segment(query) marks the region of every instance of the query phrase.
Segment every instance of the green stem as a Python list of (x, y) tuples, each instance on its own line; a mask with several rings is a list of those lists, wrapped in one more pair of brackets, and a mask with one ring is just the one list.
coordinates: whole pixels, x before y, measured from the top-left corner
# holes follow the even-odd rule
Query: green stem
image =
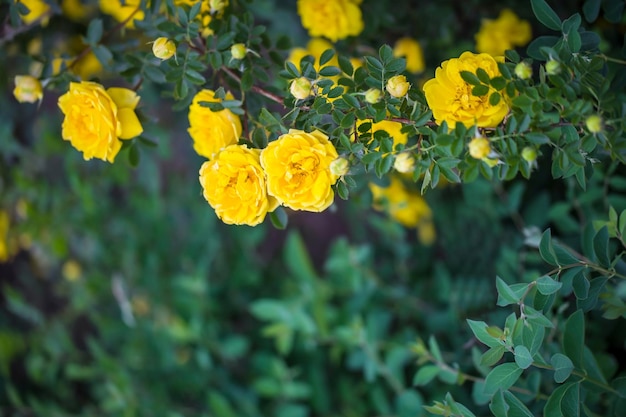
[[(619, 395), (617, 391), (610, 386), (603, 382), (590, 378), (589, 378), (587, 374), (575, 369), (570, 373), (579, 377), (584, 381), (586, 381), (599, 387), (612, 394)], [(554, 371), (554, 367), (533, 362), (532, 365), (537, 368)]]

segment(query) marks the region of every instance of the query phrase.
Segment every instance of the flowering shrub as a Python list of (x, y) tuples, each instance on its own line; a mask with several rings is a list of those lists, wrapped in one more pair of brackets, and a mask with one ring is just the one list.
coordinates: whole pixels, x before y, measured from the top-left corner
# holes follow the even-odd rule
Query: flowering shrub
[(3, 71), (0, 155), (0, 311), (0, 415), (186, 415), (303, 417), (341, 415), (546, 416), (621, 415), (626, 397), (623, 336), (626, 313), (626, 223), (624, 5), (622, 0), (466, 2), (333, 0), (264, 1), (186, 0), (113, 1), (17, 0), (0, 3), (0, 67)]

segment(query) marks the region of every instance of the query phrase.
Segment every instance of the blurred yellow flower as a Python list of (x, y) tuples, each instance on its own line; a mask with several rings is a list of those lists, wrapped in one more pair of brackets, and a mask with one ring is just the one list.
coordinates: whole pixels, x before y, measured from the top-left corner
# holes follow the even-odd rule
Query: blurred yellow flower
[(76, 281), (81, 277), (82, 273), (82, 269), (79, 263), (76, 260), (70, 259), (63, 263), (62, 270), (62, 274), (63, 278), (71, 282)]
[[(201, 35), (206, 38), (208, 36), (213, 34), (213, 30), (209, 26), (213, 18), (220, 19), (224, 13), (224, 9), (228, 6), (229, 2), (228, 0), (203, 0), (201, 5), (200, 12), (197, 19), (201, 24)], [(177, 6), (182, 6), (184, 5), (190, 7), (197, 3), (199, 0), (174, 0), (174, 4)]]
[(397, 75), (392, 77), (387, 81), (386, 85), (386, 89), (392, 97), (401, 98), (407, 94), (411, 84), (409, 83), (404, 75)]
[(482, 159), (487, 157), (491, 153), (491, 148), (489, 140), (483, 137), (474, 137), (468, 145), (469, 152), (471, 157), (477, 159)]
[(403, 152), (396, 155), (394, 162), (394, 169), (399, 172), (405, 174), (412, 173), (415, 168), (415, 159), (412, 154), (407, 152)]
[(9, 258), (10, 253), (9, 248), (8, 238), (9, 226), (10, 225), (8, 213), (4, 210), (0, 210), (0, 263), (6, 262)]
[(487, 53), (494, 56), (502, 56), (506, 50), (513, 49), (517, 46), (524, 46), (532, 39), (532, 32), (530, 23), (525, 20), (521, 20), (514, 12), (509, 9), (503, 9), (496, 20), (488, 19), (483, 19), (479, 32), (475, 35), (476, 43), (476, 50), (480, 53)]
[[(237, 143), (242, 132), (242, 126), (239, 117), (233, 113), (229, 109), (225, 109), (218, 111), (213, 111), (207, 107), (202, 106), (200, 102), (221, 102), (220, 98), (214, 98), (214, 91), (205, 88), (196, 94), (190, 107), (188, 117), (190, 125), (188, 131), (193, 140), (193, 146), (195, 151), (200, 155), (210, 159), (216, 154), (227, 146), (233, 144)], [(227, 93), (225, 98), (231, 100), (234, 98), (231, 93)]]
[(119, 22), (127, 21), (125, 26), (129, 28), (134, 28), (134, 20), (143, 20), (144, 14), (140, 7), (141, 0), (99, 0), (100, 10), (104, 13), (110, 15)]
[(24, 4), (30, 11), (26, 14), (21, 16), (22, 21), (26, 24), (30, 24), (41, 18), (42, 25), (46, 25), (49, 19), (49, 15), (51, 11), (49, 4), (43, 0), (18, 0), (15, 2)]
[(330, 164), (338, 158), (337, 151), (326, 135), (318, 130), (308, 133), (301, 130), (291, 129), (288, 133), (281, 135), (277, 140), (270, 143), (261, 153), (261, 164), (267, 176), (268, 193), (276, 198), (279, 203), (295, 210), (302, 210), (316, 212), (321, 212), (332, 204), (334, 197), (333, 186), (339, 177), (330, 171)]
[(442, 124), (445, 120), (450, 128), (454, 129), (458, 120), (468, 127), (475, 125), (482, 127), (495, 127), (503, 120), (509, 110), (506, 100), (502, 99), (495, 105), (490, 104), (489, 98), (490, 94), (479, 96), (472, 95), (473, 86), (462, 79), (460, 71), (468, 71), (475, 75), (477, 68), (483, 68), (491, 79), (500, 75), (496, 60), (489, 54), (476, 54), (469, 52), (464, 52), (459, 58), (455, 58), (445, 61), (436, 69), (435, 76), (424, 84), (423, 88), (427, 102), (432, 111), (437, 124)]
[(225, 224), (247, 225), (253, 226), (262, 223), (267, 213), (273, 211), (277, 206), (277, 200), (268, 196), (265, 175), (260, 163), (259, 157), (261, 151), (257, 149), (248, 149), (246, 145), (230, 145), (216, 155), (214, 159), (205, 162), (202, 166), (199, 173), (199, 179), (203, 189), (203, 195), (219, 217)]
[(62, 126), (62, 136), (64, 140), (70, 141), (73, 147), (82, 152), (84, 159), (88, 160), (95, 157), (112, 163), (122, 146), (120, 139), (130, 139), (142, 133), (143, 129), (135, 112), (136, 107), (140, 98), (134, 91), (124, 88), (110, 88), (106, 90), (99, 84), (92, 82), (84, 81), (79, 83), (71, 82), (68, 92), (61, 96), (58, 101), (58, 105), (65, 116)]
[(85, 4), (85, 2), (81, 0), (62, 0), (61, 4), (61, 8), (63, 15), (76, 22), (81, 22), (86, 20), (96, 12), (97, 8), (92, 4)]
[(357, 2), (349, 0), (297, 0), (297, 10), (302, 22), (303, 27), (308, 30), (310, 36), (314, 37), (321, 36), (329, 39), (333, 42), (343, 39), (349, 36), (355, 36), (361, 33), (363, 26), (362, 14)]
[(407, 189), (401, 179), (395, 176), (391, 176), (389, 185), (385, 188), (370, 182), (369, 187), (373, 197), (373, 208), (378, 211), (384, 211), (393, 219), (404, 226), (410, 228), (418, 227), (418, 237), (423, 245), (429, 245), (433, 243), (436, 237), (432, 216), (432, 211), (424, 199), (417, 190), (411, 190)]
[(383, 120), (379, 122), (374, 123), (370, 120), (358, 120), (357, 123), (357, 127), (367, 122), (371, 122), (371, 127), (370, 132), (373, 140), (374, 136), (374, 133), (380, 131), (386, 131), (393, 140), (393, 145), (404, 144), (408, 143), (408, 137), (407, 133), (403, 133), (401, 130), (403, 126), (402, 123), (394, 121), (387, 120)]
[(15, 86), (13, 94), (17, 101), (21, 103), (34, 103), (41, 100), (43, 96), (43, 90), (40, 81), (36, 78), (29, 75), (17, 75), (14, 80)]
[(412, 73), (418, 73), (424, 70), (425, 66), (422, 49), (418, 41), (409, 37), (404, 37), (397, 40), (393, 49), (393, 55), (396, 57), (404, 57), (406, 60), (406, 70)]
[[(298, 47), (292, 49), (288, 58), (287, 61), (292, 62), (297, 68), (301, 70), (300, 66), (300, 62), (303, 57), (310, 55), (314, 58), (314, 69), (319, 70), (321, 66), (319, 64), (322, 53), (329, 49), (334, 49), (333, 44), (324, 39), (320, 38), (311, 38), (307, 44), (306, 48)], [(338, 66), (338, 60), (336, 54), (326, 65)]]

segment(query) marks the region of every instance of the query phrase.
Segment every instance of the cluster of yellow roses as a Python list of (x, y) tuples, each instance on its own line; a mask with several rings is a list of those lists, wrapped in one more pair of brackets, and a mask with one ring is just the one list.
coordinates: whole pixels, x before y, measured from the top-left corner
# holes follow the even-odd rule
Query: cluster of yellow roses
[[(337, 151), (326, 135), (318, 130), (310, 133), (293, 129), (282, 135), (262, 150), (249, 148), (244, 144), (238, 144), (242, 129), (240, 119), (228, 109), (213, 111), (200, 103), (219, 101), (211, 90), (202, 90), (195, 96), (189, 111), (189, 133), (193, 140), (195, 152), (209, 159), (200, 168), (200, 182), (203, 188), (203, 195), (221, 220), (228, 224), (256, 225), (262, 222), (267, 214), (280, 205), (296, 210), (320, 212), (332, 205), (334, 194), (332, 187), (340, 177), (331, 169), (331, 163), (338, 158)], [(226, 99), (232, 99), (232, 95), (227, 94)]]

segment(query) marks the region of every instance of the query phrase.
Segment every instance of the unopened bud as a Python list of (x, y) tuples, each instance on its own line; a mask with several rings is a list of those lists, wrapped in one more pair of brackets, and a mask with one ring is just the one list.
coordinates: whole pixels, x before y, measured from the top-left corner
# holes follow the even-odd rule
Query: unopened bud
[(175, 54), (176, 50), (176, 46), (173, 41), (165, 37), (158, 37), (154, 42), (152, 48), (153, 54), (158, 58), (162, 60), (166, 60), (171, 58)]
[(602, 118), (598, 115), (592, 115), (586, 118), (585, 122), (586, 126), (589, 131), (590, 132), (594, 134), (602, 132), (603, 124)]
[(330, 163), (330, 170), (333, 175), (339, 177), (343, 176), (347, 174), (349, 170), (349, 161), (346, 159), (341, 157), (334, 160)]
[(535, 148), (531, 147), (524, 147), (521, 154), (522, 158), (526, 161), (530, 163), (534, 162), (536, 160), (537, 156), (537, 152)]
[(15, 82), (15, 86), (13, 93), (18, 102), (23, 103), (34, 103), (42, 99), (43, 93), (42, 85), (38, 79), (29, 75), (17, 75), (14, 80)]
[(381, 89), (371, 88), (365, 93), (365, 100), (367, 103), (374, 104), (381, 100), (380, 99), (382, 94), (382, 93)]
[(412, 173), (415, 168), (415, 159), (410, 153), (406, 152), (402, 152), (396, 156), (394, 163), (394, 169), (401, 173)]
[(404, 97), (407, 93), (410, 87), (410, 83), (409, 83), (404, 75), (397, 75), (392, 77), (387, 81), (386, 88), (390, 95), (394, 97), (399, 98)]
[(531, 78), (532, 74), (532, 67), (526, 62), (519, 62), (515, 67), (514, 71), (517, 77), (523, 80), (525, 80)]
[(297, 99), (304, 99), (308, 98), (311, 94), (312, 86), (311, 81), (304, 77), (301, 77), (293, 80), (290, 86), (290, 91), (293, 96)]
[(561, 64), (557, 61), (552, 59), (545, 63), (546, 74), (551, 75), (555, 75), (561, 72)]
[(469, 152), (472, 157), (476, 159), (482, 159), (487, 157), (491, 151), (489, 140), (483, 137), (476, 137), (470, 141), (469, 146)]
[(237, 43), (237, 44), (233, 44), (231, 47), (231, 54), (234, 59), (236, 59), (240, 60), (244, 58), (247, 52), (247, 49), (244, 43)]

